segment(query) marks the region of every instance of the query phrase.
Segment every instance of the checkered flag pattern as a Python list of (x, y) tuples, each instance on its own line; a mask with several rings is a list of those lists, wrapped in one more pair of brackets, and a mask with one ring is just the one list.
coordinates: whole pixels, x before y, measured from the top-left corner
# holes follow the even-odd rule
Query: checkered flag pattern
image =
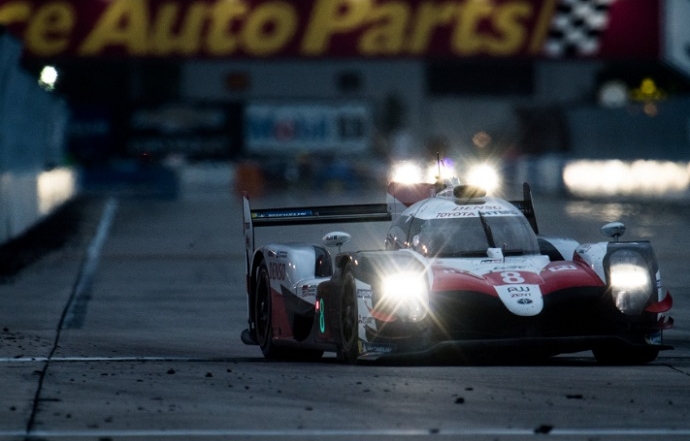
[(615, 0), (560, 0), (555, 10), (544, 47), (545, 56), (554, 57), (585, 56), (595, 55), (599, 49), (599, 38), (608, 25), (609, 8)]

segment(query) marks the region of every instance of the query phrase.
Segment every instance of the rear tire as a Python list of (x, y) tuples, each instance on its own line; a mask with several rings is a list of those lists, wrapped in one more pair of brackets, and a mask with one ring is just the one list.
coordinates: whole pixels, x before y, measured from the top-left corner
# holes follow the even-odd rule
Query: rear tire
[(255, 302), (254, 317), (256, 328), (256, 335), (257, 341), (265, 358), (270, 359), (280, 358), (282, 351), (274, 345), (273, 340), (272, 313), (272, 300), (269, 273), (264, 259), (259, 264), (256, 275), (254, 298)]
[(297, 348), (283, 347), (276, 346), (273, 341), (274, 336), (272, 322), (272, 297), (271, 293), (269, 272), (264, 260), (262, 260), (257, 270), (255, 282), (255, 305), (254, 310), (256, 329), (256, 338), (263, 354), (266, 359), (277, 359), (305, 361), (314, 361), (319, 359), (323, 356), (323, 351)]
[(349, 264), (343, 270), (343, 290), (341, 294), (340, 305), (339, 323), (340, 333), (340, 341), (341, 345), (339, 355), (342, 360), (348, 363), (352, 364), (356, 363), (359, 355), (359, 318), (357, 306), (357, 295), (355, 277)]

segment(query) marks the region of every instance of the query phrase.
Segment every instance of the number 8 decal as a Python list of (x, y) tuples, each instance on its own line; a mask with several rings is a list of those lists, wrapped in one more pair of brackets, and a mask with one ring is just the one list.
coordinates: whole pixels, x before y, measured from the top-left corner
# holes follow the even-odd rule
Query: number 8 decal
[(509, 284), (517, 284), (524, 283), (525, 279), (517, 272), (503, 272), (499, 275), (501, 276), (504, 283)]

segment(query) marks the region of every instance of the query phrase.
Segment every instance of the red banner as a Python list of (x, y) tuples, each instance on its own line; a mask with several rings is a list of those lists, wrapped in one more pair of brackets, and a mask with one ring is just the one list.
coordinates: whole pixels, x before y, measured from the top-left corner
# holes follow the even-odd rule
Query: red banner
[(313, 58), (326, 57), (517, 57), (658, 57), (660, 52), (659, 0), (292, 0), (0, 0), (0, 22), (23, 41), (26, 54), (33, 57), (86, 57), (109, 56), (143, 57), (258, 58), (283, 57)]

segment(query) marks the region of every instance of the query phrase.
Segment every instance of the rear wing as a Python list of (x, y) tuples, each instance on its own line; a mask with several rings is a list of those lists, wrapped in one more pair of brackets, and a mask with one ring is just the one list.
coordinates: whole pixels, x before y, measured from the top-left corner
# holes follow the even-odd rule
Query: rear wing
[(535, 234), (539, 234), (538, 223), (537, 225), (536, 215), (534, 207), (531, 189), (528, 183), (524, 181), (523, 186), (523, 200), (508, 201), (512, 204), (517, 208), (524, 214), (535, 233)]
[[(400, 211), (414, 202), (434, 195), (435, 189), (433, 184), (417, 184), (413, 190), (405, 190), (392, 184), (388, 189), (387, 196), (387, 203), (373, 204), (345, 205), (303, 207), (283, 208), (251, 209), (247, 193), (243, 191), (243, 226), (245, 241), (245, 258), (247, 277), (251, 269), (251, 260), (255, 247), (254, 228), (263, 227), (335, 223), (391, 221), (398, 215)], [(539, 233), (530, 185), (526, 181), (523, 185), (523, 200), (508, 201), (524, 214), (535, 233)]]
[(391, 216), (388, 209), (387, 204), (369, 204), (299, 207), (287, 208), (251, 209), (247, 193), (243, 191), (243, 226), (245, 241), (245, 255), (247, 275), (251, 269), (251, 260), (254, 250), (254, 228), (263, 227), (334, 223), (391, 221)]

